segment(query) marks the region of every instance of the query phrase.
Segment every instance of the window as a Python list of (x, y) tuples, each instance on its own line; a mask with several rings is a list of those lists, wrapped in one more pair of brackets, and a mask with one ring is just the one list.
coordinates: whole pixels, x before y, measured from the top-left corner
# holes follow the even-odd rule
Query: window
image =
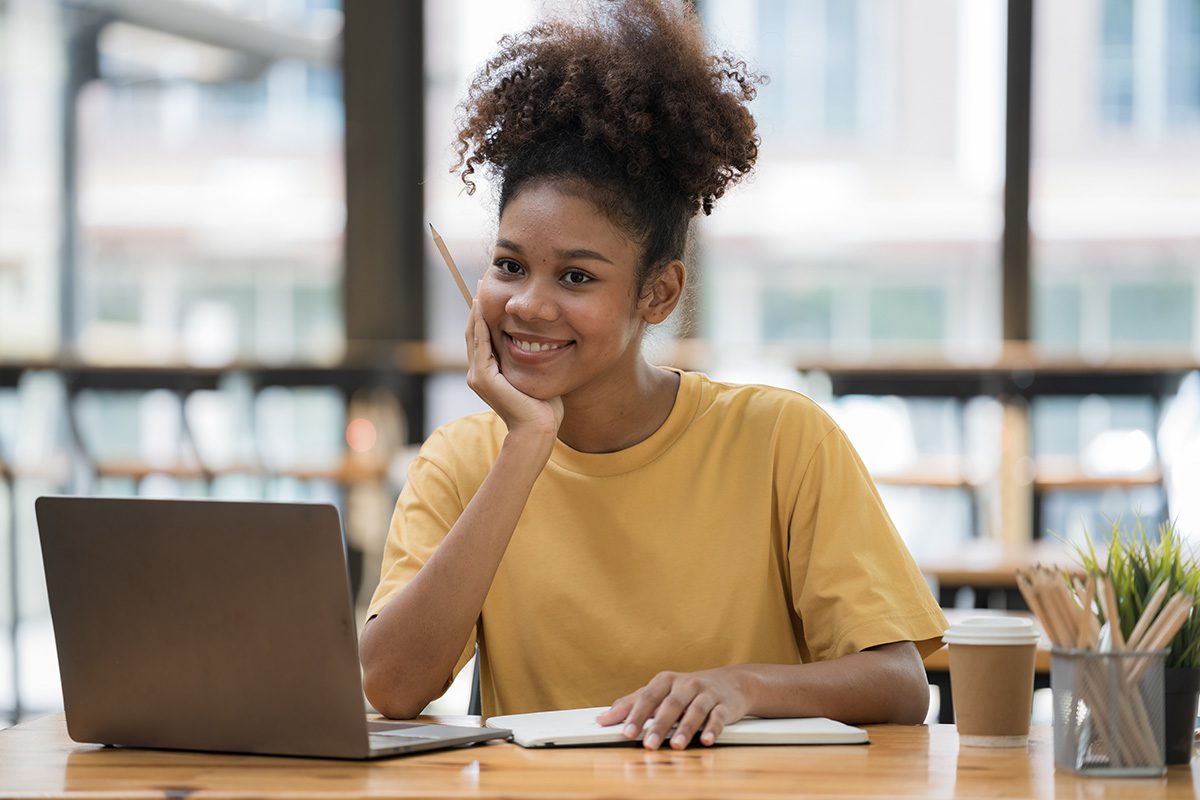
[[(771, 76), (773, 89), (764, 95), (759, 121), (788, 136), (803, 137), (854, 134), (862, 123), (859, 106), (868, 54), (874, 51), (877, 41), (867, 41), (874, 29), (859, 23), (863, 15), (886, 13), (877, 3), (865, 3), (858, 0), (802, 0), (798, 2), (781, 2), (777, 0), (757, 0), (756, 10), (754, 51), (756, 56), (753, 66)], [(725, 3), (718, 2), (701, 6), (710, 19), (728, 13)]]
[(1200, 0), (1168, 0), (1167, 11), (1166, 36), (1167, 118), (1170, 124), (1195, 125), (1200, 124)]
[[(341, 14), (337, 3), (284, 0), (266, 5), (246, 1), (220, 3), (222, 13), (244, 14), (273, 30), (330, 41), (325, 60), (274, 59), (147, 29), (116, 19), (98, 34), (101, 78), (83, 86), (78, 103), (79, 162), (78, 348), (87, 356), (105, 358), (117, 351), (124, 359), (189, 360), (208, 365), (255, 360), (327, 361), (338, 357), (344, 344), (340, 322), (310, 326), (306, 336), (295, 341), (289, 333), (307, 323), (294, 303), (277, 301), (277, 296), (303, 295), (309, 318), (339, 320), (344, 205), (340, 74), (334, 58)], [(116, 296), (132, 288), (134, 295), (118, 303)]]
[(1033, 327), (1035, 340), (1049, 351), (1078, 351), (1081, 335), (1081, 291), (1079, 286), (1067, 283), (1040, 283), (1034, 288), (1033, 307)]
[(774, 291), (764, 291), (762, 300), (763, 340), (770, 342), (828, 345), (832, 337), (833, 293), (827, 286), (817, 288)]
[(1127, 125), (1133, 122), (1134, 86), (1134, 39), (1133, 34), (1134, 0), (1103, 0), (1102, 37), (1100, 51), (1100, 103), (1101, 117), (1105, 122), (1115, 125)]
[(872, 341), (884, 342), (894, 344), (941, 343), (945, 337), (945, 293), (940, 286), (901, 285), (873, 287), (870, 295), (871, 315), (871, 325), (870, 332)]
[[(1164, 128), (1194, 126), (1200, 123), (1200, 0), (1104, 0), (1100, 17), (1099, 80), (1100, 120), (1115, 128), (1134, 126), (1153, 137)], [(1069, 8), (1055, 13), (1070, 14)]]
[(1200, 175), (1193, 167), (1200, 162), (1200, 14), (1198, 0), (1107, 0), (1094, 4), (1036, 3), (1035, 8), (1034, 94), (1030, 214), (1033, 238), (1031, 256), (1035, 297), (1035, 341), (1057, 351), (1097, 357), (1144, 352), (1145, 348), (1200, 354)]
[(952, 4), (760, 0), (750, 7), (735, 0), (711, 0), (700, 5), (711, 39), (739, 54), (770, 78), (750, 107), (759, 122), (762, 145), (756, 176), (721, 199), (713, 217), (700, 220), (702, 335), (714, 341), (743, 344), (774, 342), (798, 344), (833, 353), (863, 355), (906, 347), (970, 357), (994, 352), (999, 340), (998, 278), (1003, 118), (1003, 5), (995, 2)]
[(1110, 288), (1111, 335), (1114, 342), (1122, 344), (1174, 345), (1186, 347), (1190, 344), (1193, 327), (1193, 287), (1190, 281), (1159, 280), (1127, 281), (1115, 281)]

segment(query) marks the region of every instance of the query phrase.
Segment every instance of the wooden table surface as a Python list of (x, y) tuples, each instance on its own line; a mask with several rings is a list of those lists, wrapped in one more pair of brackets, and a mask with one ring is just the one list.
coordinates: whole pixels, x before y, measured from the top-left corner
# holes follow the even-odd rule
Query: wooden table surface
[[(0, 732), (0, 797), (70, 797), (235, 798), (245, 797), (564, 798), (770, 797), (811, 796), (870, 798), (1123, 798), (1147, 800), (1200, 797), (1200, 771), (1189, 766), (1171, 768), (1162, 779), (1081, 778), (1053, 771), (1051, 730), (1035, 728), (1028, 748), (1001, 750), (960, 748), (954, 726), (869, 726), (872, 745), (805, 747), (731, 747), (650, 752), (635, 747), (529, 750), (503, 743), (367, 762), (129, 750), (76, 744), (67, 738), (62, 715), (53, 715)], [(474, 723), (477, 718), (441, 717), (443, 722)]]
[(945, 555), (923, 559), (919, 564), (922, 572), (941, 584), (978, 587), (1015, 588), (1017, 570), (1038, 564), (1066, 569), (1074, 574), (1081, 574), (1077, 556), (1073, 549), (1060, 542), (1043, 540), (1031, 545), (1020, 547), (1009, 547), (990, 539), (977, 539), (964, 543)]

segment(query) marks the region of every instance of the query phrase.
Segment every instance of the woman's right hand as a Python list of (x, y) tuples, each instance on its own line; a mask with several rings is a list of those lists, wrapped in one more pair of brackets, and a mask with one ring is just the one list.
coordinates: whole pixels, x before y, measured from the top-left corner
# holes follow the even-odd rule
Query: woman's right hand
[[(365, 690), (375, 708), (394, 718), (411, 718), (445, 690), (445, 682), (478, 618), (499, 566), (537, 480), (548, 463), (563, 414), (561, 397), (542, 401), (522, 393), (502, 375), (479, 303), (473, 302), (465, 335), (469, 360), (467, 383), (504, 420), (509, 432), (488, 472), (426, 563), (365, 628), (360, 643)], [(406, 501), (428, 507), (419, 489)], [(430, 479), (440, 482), (447, 478), (438, 468)]]
[(527, 433), (555, 437), (563, 419), (564, 411), (561, 397), (542, 400), (526, 395), (511, 384), (501, 372), (488, 327), (482, 315), (477, 297), (472, 304), (466, 331), (466, 341), (468, 356), (467, 385), (498, 414), (507, 426), (510, 435)]

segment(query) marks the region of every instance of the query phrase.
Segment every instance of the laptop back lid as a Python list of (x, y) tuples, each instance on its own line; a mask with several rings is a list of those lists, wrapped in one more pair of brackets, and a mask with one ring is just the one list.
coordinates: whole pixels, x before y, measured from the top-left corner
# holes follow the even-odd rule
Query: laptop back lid
[(41, 497), (36, 507), (69, 734), (75, 741), (149, 747), (357, 758), (367, 755), (368, 745), (354, 622), (340, 521), (336, 509), (330, 505), (110, 498)]

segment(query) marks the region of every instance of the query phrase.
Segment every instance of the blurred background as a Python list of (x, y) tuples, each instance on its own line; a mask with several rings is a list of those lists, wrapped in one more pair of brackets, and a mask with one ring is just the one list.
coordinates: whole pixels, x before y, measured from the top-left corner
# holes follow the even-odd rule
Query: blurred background
[[(0, 725), (62, 707), (32, 503), (45, 493), (319, 500), (338, 504), (346, 526), (351, 572), (360, 604), (372, 593), (391, 508), (414, 450), (433, 427), (482, 406), (463, 383), (462, 302), (430, 243), (425, 224), (437, 225), (470, 283), (483, 271), (496, 223), (489, 189), (468, 198), (449, 171), (456, 103), (499, 37), (532, 24), (542, 4), (528, 0), (215, 0), (0, 0)], [(875, 475), (899, 529), (946, 605), (1003, 605), (1007, 600), (952, 574), (1056, 552), (1123, 519), (1176, 520), (1184, 536), (1200, 537), (1200, 18), (1200, 0), (701, 0), (696, 5), (715, 47), (733, 50), (771, 78), (753, 105), (763, 140), (757, 173), (696, 224), (695, 313), (651, 334), (653, 359), (726, 379), (786, 385), (815, 397), (847, 431)]]

